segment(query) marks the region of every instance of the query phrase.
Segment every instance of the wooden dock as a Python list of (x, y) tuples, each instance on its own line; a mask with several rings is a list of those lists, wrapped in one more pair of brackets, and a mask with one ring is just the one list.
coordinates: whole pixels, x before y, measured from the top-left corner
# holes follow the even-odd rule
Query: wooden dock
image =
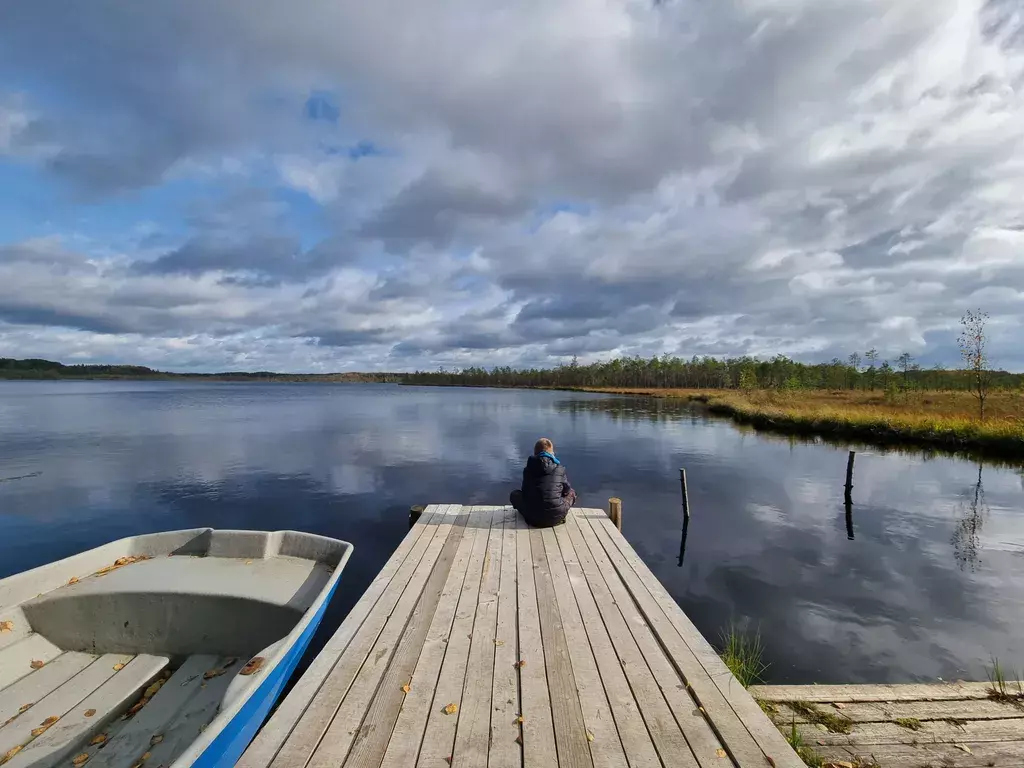
[(995, 691), (990, 683), (951, 683), (884, 685), (800, 685), (754, 686), (749, 691), (764, 703), (778, 727), (790, 733), (795, 728), (805, 749), (811, 749), (824, 765), (891, 768), (1005, 768), (1024, 766), (1024, 684), (1007, 683), (1002, 691)]
[(530, 529), (511, 507), (431, 505), (423, 513), (339, 629), (243, 755), (238, 768), (424, 767), (428, 768), (537, 767), (592, 768), (689, 767), (798, 768), (803, 762), (600, 509), (576, 509), (564, 525), (551, 529)]

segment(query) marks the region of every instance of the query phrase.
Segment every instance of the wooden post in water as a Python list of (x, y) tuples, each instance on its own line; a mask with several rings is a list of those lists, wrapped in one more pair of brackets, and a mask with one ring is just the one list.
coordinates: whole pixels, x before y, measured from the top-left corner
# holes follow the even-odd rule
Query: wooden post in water
[(616, 525), (617, 529), (621, 532), (622, 528), (622, 504), (620, 498), (610, 498), (608, 503), (609, 505), (609, 516), (612, 522)]
[(845, 496), (848, 503), (852, 501), (853, 476), (855, 457), (855, 451), (850, 450), (849, 453), (846, 473)]
[(424, 506), (420, 505), (415, 505), (410, 507), (409, 512), (409, 524), (410, 528), (417, 522), (424, 510)]
[(684, 468), (680, 468), (680, 477), (682, 501), (682, 507), (684, 519), (684, 523), (688, 523), (690, 516), (690, 511), (688, 499), (688, 493), (686, 476), (686, 472)]

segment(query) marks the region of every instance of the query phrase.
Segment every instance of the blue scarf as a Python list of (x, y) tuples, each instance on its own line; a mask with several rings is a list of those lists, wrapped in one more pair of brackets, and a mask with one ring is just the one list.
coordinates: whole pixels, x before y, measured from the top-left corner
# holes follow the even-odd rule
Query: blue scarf
[(559, 465), (560, 461), (551, 453), (546, 451), (544, 451), (538, 454), (538, 458), (542, 457), (546, 457), (551, 459), (555, 465)]

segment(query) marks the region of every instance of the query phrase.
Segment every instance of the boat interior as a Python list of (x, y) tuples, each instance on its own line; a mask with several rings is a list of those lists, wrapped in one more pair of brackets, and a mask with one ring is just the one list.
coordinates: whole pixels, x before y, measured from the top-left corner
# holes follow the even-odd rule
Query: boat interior
[(328, 586), (348, 544), (288, 531), (275, 533), (198, 529), (130, 538), (0, 581), (0, 763), (6, 768), (39, 768), (60, 765), (118, 768), (171, 766), (211, 726), (222, 727), (217, 714), (249, 696), (291, 643), (290, 634)]

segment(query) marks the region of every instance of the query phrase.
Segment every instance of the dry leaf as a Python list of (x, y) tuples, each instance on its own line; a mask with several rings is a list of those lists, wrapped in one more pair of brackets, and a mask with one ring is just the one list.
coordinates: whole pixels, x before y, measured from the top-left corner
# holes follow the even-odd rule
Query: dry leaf
[(205, 672), (203, 676), (206, 680), (212, 679), (219, 676), (224, 674), (226, 670), (222, 668), (214, 668)]
[(129, 709), (122, 717), (122, 719), (129, 719), (136, 714), (148, 703), (149, 699), (144, 696)]
[(588, 742), (593, 742), (594, 740), (594, 735), (588, 730), (587, 729), (586, 734), (586, 735)]
[(240, 671), (239, 675), (251, 675), (257, 672), (261, 668), (265, 661), (263, 657), (258, 656), (251, 659)]
[(968, 754), (973, 754), (972, 750), (965, 744), (959, 743), (953, 743), (954, 747), (963, 751)]
[(14, 757), (23, 747), (23, 745), (17, 745), (4, 754), (2, 758), (0, 758), (0, 764), (5, 763)]
[(515, 738), (515, 743), (520, 744), (518, 745), (522, 746), (523, 742), (521, 733)]
[(517, 723), (521, 724), (525, 722), (525, 718), (521, 715), (517, 717)]
[(91, 745), (95, 745), (102, 744), (107, 741), (108, 737), (106, 733), (100, 733), (92, 739), (89, 743)]
[(410, 692), (411, 688), (412, 687), (408, 684), (404, 684), (401, 688), (403, 692), (407, 694)]
[(37, 738), (48, 730), (49, 726), (41, 726), (36, 728), (31, 731), (31, 735), (33, 738)]
[(92, 708), (85, 711), (84, 714), (85, 717), (91, 717), (95, 715), (97, 710)]
[(22, 714), (32, 707), (34, 703), (29, 703), (21, 706), (18, 711), (18, 714)]
[(158, 734), (153, 736), (150, 740), (150, 745), (155, 746), (164, 740), (164, 736), (159, 734)]
[(3, 620), (5, 621), (0, 621), (0, 633), (7, 632), (12, 632), (14, 625), (12, 621), (8, 620)]
[(725, 750), (721, 748), (717, 748), (719, 749), (716, 749), (716, 757), (720, 758), (724, 758), (728, 756)]
[(127, 665), (124, 663), (119, 663), (121, 662), (117, 663), (112, 667), (114, 671), (119, 671), (125, 667)]
[(247, 565), (251, 564), (254, 562), (251, 560), (246, 560), (245, 563)]
[(525, 659), (521, 659), (513, 665), (515, 666), (515, 667), (520, 669), (525, 666), (526, 666), (526, 661)]
[(449, 704), (445, 706), (442, 710), (444, 714), (450, 715), (454, 714), (458, 712), (458, 708), (457, 704), (453, 703), (449, 703)]
[(79, 580), (77, 576), (72, 576), (67, 583), (67, 585), (72, 585), (78, 582)]
[(147, 761), (150, 757), (152, 753), (147, 751), (141, 756), (140, 761), (143, 762)]
[(495, 639), (494, 644), (495, 646), (499, 647), (504, 645), (504, 641), (503, 640), (499, 640)]
[(843, 703), (839, 702), (835, 702), (832, 706), (840, 710), (844, 709), (847, 706)]
[(153, 697), (160, 689), (163, 685), (165, 681), (163, 680), (158, 680), (147, 687), (142, 697), (149, 699)]
[(41, 660), (31, 660), (30, 665), (31, 669), (36, 670), (40, 669), (44, 666), (46, 662)]
[(80, 753), (72, 759), (72, 764), (76, 766), (80, 766), (87, 762), (90, 758), (89, 753)]
[(39, 725), (43, 726), (48, 727), (57, 722), (60, 718), (57, 716), (49, 716)]

